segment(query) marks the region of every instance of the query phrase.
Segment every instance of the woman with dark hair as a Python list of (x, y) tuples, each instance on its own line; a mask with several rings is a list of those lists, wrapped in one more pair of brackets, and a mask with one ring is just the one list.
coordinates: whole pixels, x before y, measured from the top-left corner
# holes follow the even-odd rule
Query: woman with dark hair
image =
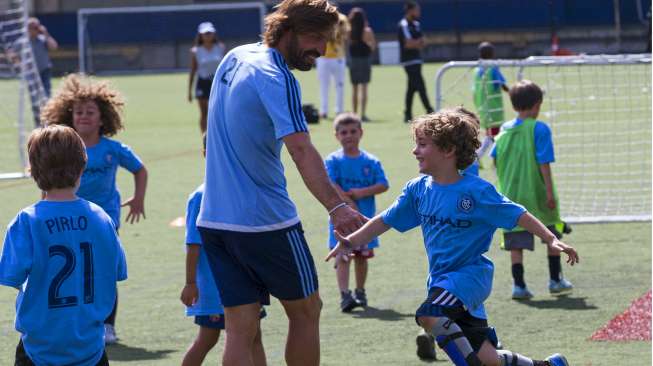
[(374, 33), (368, 23), (364, 10), (358, 7), (353, 7), (348, 16), (351, 29), (349, 40), (350, 68), (350, 77), (352, 85), (353, 96), (352, 103), (354, 113), (358, 113), (359, 99), (360, 94), (360, 114), (364, 123), (370, 120), (366, 117), (367, 94), (367, 85), (370, 81), (371, 75), (371, 56), (376, 47), (376, 43)]
[(215, 71), (225, 54), (225, 45), (216, 37), (216, 30), (214, 26), (211, 22), (203, 22), (198, 27), (198, 32), (191, 50), (191, 67), (189, 76), (188, 93), (188, 101), (192, 102), (193, 97), (191, 92), (196, 72), (197, 74), (197, 81), (195, 87), (195, 98), (197, 99), (200, 110), (200, 128), (202, 133), (206, 132), (207, 123), (208, 100)]

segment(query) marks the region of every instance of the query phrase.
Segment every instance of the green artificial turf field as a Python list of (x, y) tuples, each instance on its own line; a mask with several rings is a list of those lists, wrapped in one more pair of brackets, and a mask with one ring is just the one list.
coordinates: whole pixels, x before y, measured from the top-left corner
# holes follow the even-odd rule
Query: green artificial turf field
[[(191, 318), (184, 317), (184, 309), (178, 298), (184, 282), (184, 229), (168, 226), (172, 220), (183, 215), (187, 196), (202, 182), (203, 172), (197, 105), (185, 101), (187, 74), (109, 77), (126, 97), (126, 130), (115, 137), (132, 147), (144, 161), (150, 174), (146, 202), (147, 219), (135, 225), (123, 224), (121, 234), (129, 265), (129, 279), (119, 285), (120, 303), (117, 322), (120, 344), (107, 348), (113, 365), (177, 365), (198, 331)], [(495, 326), (505, 348), (538, 358), (557, 352), (564, 353), (572, 365), (647, 365), (651, 359), (651, 342), (595, 342), (587, 340), (591, 334), (651, 288), (651, 227), (649, 223), (575, 225), (573, 234), (566, 239), (580, 251), (581, 263), (574, 268), (564, 267), (564, 274), (577, 286), (572, 296), (560, 298), (549, 297), (547, 288), (548, 272), (544, 245), (526, 255), (526, 279), (536, 296), (532, 301), (521, 303), (510, 300), (511, 283), (509, 255), (498, 248), (498, 234), (489, 255), (496, 264), (494, 290), (487, 303), (490, 323)], [(334, 269), (321, 260), (327, 254), (327, 213), (307, 191), (288, 155), (284, 153), (289, 190), (298, 208), (319, 273), (320, 291), (324, 304), (321, 320), (322, 365), (421, 365), (415, 354), (415, 335), (419, 332), (412, 315), (424, 297), (427, 265), (419, 229), (401, 235), (392, 231), (382, 237), (376, 258), (371, 261), (367, 289), (370, 307), (350, 314), (340, 314)], [(416, 162), (411, 153), (413, 143), (407, 125), (401, 121), (406, 77), (400, 67), (374, 67), (367, 114), (374, 122), (364, 125), (363, 148), (380, 158), (391, 185), (390, 190), (377, 198), (378, 209), (386, 208), (400, 192), (404, 182), (417, 175)], [(19, 210), (38, 199), (41, 194), (31, 180), (0, 181), (0, 223), (7, 224)], [(279, 303), (274, 299), (262, 326), (269, 365), (282, 365), (287, 322)], [(0, 365), (12, 365), (18, 334), (13, 327), (15, 290), (4, 286), (0, 290)], [(329, 121), (323, 121), (318, 125), (311, 125), (312, 139), (323, 157), (338, 147)], [(296, 73), (300, 80), (305, 102), (319, 103), (316, 72)], [(133, 191), (132, 176), (121, 171), (117, 180), (124, 198)], [(218, 364), (224, 343), (223, 338), (207, 358), (206, 364)], [(432, 80), (438, 65), (428, 64), (424, 71), (429, 87), (429, 96), (433, 98)], [(443, 353), (439, 352), (440, 365), (448, 364)], [(481, 174), (490, 178), (489, 163)], [(415, 98), (415, 113), (423, 111)], [(347, 106), (351, 94), (348, 86), (346, 93)]]

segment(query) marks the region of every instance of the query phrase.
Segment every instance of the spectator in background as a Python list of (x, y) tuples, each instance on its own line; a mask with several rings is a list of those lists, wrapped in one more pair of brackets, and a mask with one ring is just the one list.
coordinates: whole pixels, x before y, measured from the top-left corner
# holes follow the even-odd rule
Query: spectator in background
[(48, 32), (46, 27), (42, 25), (37, 18), (31, 17), (28, 21), (28, 30), (30, 41), (36, 64), (46, 96), (49, 98), (51, 94), (51, 72), (52, 64), (49, 55), (49, 51), (56, 50), (58, 47), (58, 43)]
[(320, 108), (319, 112), (321, 118), (327, 118), (329, 110), (329, 91), (332, 78), (335, 84), (336, 98), (335, 116), (344, 112), (344, 78), (346, 66), (345, 59), (346, 43), (349, 31), (349, 22), (346, 16), (339, 13), (339, 17), (337, 25), (332, 38), (327, 42), (326, 51), (324, 55), (316, 60), (317, 72), (320, 85)]
[(431, 113), (434, 111), (429, 101), (421, 71), (423, 60), (421, 54), (421, 49), (424, 48), (424, 40), (418, 19), (421, 17), (421, 10), (419, 4), (412, 0), (408, 0), (404, 5), (405, 17), (399, 22), (398, 31), (398, 37), (400, 45), (400, 60), (408, 76), (408, 82), (405, 100), (404, 121), (409, 122), (412, 118), (412, 105), (414, 93), (418, 92), (423, 105), (427, 113)]
[(191, 67), (189, 76), (188, 93), (188, 101), (192, 103), (192, 86), (197, 72), (197, 81), (195, 87), (195, 98), (197, 99), (200, 110), (200, 128), (202, 133), (206, 132), (207, 124), (208, 100), (215, 72), (220, 62), (225, 54), (225, 45), (216, 37), (216, 30), (214, 26), (211, 22), (202, 22), (198, 27), (198, 33), (194, 41), (194, 45), (191, 49)]
[(353, 7), (348, 16), (351, 29), (349, 40), (350, 68), (350, 77), (352, 85), (353, 94), (352, 103), (354, 113), (358, 113), (359, 99), (360, 101), (360, 115), (363, 122), (370, 121), (366, 115), (367, 95), (367, 85), (370, 81), (371, 77), (371, 57), (376, 47), (376, 42), (373, 30), (369, 25), (363, 8)]

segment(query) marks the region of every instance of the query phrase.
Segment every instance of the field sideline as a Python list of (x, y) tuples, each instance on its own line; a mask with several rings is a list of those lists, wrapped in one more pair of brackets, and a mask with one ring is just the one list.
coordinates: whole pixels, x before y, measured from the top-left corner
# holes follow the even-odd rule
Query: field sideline
[[(197, 106), (186, 101), (187, 74), (110, 77), (112, 81), (126, 96), (126, 130), (115, 137), (131, 146), (143, 160), (150, 173), (146, 202), (147, 220), (136, 225), (122, 224), (121, 235), (129, 266), (129, 279), (121, 284), (117, 328), (120, 344), (107, 348), (112, 365), (177, 365), (198, 329), (184, 314), (183, 306), (178, 299), (184, 280), (184, 229), (169, 227), (168, 223), (184, 213), (186, 198), (202, 181), (203, 173)], [(557, 352), (565, 353), (571, 365), (648, 365), (651, 361), (651, 342), (594, 342), (588, 340), (591, 334), (629, 306), (631, 302), (651, 288), (651, 223), (576, 225), (568, 241), (578, 249), (582, 261), (576, 268), (563, 267), (564, 274), (577, 286), (572, 296), (558, 299), (548, 296), (548, 272), (544, 245), (526, 255), (526, 279), (537, 297), (525, 304), (510, 300), (511, 280), (508, 254), (499, 250), (497, 239), (489, 254), (496, 266), (494, 290), (487, 304), (490, 321), (507, 349), (538, 358)], [(422, 365), (415, 355), (414, 336), (419, 332), (412, 315), (424, 297), (427, 266), (419, 229), (402, 235), (392, 231), (382, 237), (377, 257), (371, 261), (368, 282), (369, 309), (348, 315), (341, 314), (333, 266), (322, 261), (326, 253), (326, 213), (304, 186), (288, 154), (284, 153), (289, 190), (298, 207), (319, 273), (320, 291), (324, 304), (321, 321), (322, 365)], [(393, 201), (407, 180), (417, 175), (417, 163), (410, 153), (413, 145), (407, 126), (401, 122), (406, 74), (398, 67), (375, 67), (373, 71), (368, 116), (374, 121), (364, 125), (365, 132), (361, 146), (381, 159), (391, 186), (389, 191), (378, 197), (376, 206), (382, 210)], [(38, 199), (41, 195), (32, 181), (0, 181), (0, 223), (4, 227), (19, 210)], [(0, 365), (13, 364), (18, 335), (13, 326), (15, 289), (0, 287)], [(279, 303), (274, 300), (262, 325), (269, 365), (282, 365), (287, 324)], [(330, 122), (324, 120), (318, 125), (310, 125), (312, 138), (323, 157), (338, 147)], [(296, 74), (301, 84), (305, 103), (318, 104), (317, 75), (313, 72)], [(132, 176), (121, 171), (118, 180), (124, 199), (133, 192)], [(433, 99), (433, 80), (438, 64), (429, 64), (424, 69), (429, 95)], [(224, 333), (218, 345), (208, 356), (205, 364), (218, 364), (224, 342)], [(416, 114), (423, 110), (416, 95), (413, 108)], [(442, 352), (437, 365), (448, 365)], [(346, 106), (350, 105), (350, 87), (346, 91)], [(491, 175), (486, 168), (481, 175)]]

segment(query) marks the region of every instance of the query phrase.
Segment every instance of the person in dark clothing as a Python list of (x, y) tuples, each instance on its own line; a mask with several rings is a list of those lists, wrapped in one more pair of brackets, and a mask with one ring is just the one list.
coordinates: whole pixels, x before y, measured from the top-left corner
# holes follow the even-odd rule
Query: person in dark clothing
[(423, 77), (421, 72), (423, 61), (421, 54), (421, 50), (424, 46), (424, 41), (420, 26), (419, 20), (421, 13), (420, 6), (415, 1), (409, 0), (404, 4), (405, 17), (398, 23), (398, 37), (400, 45), (400, 60), (408, 76), (408, 81), (405, 99), (404, 121), (409, 122), (412, 118), (412, 104), (414, 93), (418, 92), (423, 105), (427, 113), (432, 113), (433, 109), (428, 98)]

